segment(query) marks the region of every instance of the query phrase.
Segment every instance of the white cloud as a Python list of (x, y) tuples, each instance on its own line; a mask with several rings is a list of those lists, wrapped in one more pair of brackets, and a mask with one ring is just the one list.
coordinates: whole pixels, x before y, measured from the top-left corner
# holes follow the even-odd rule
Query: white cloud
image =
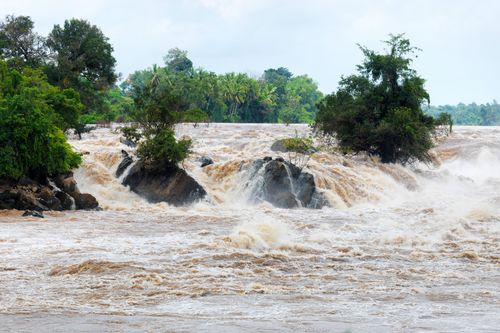
[(233, 21), (241, 18), (260, 8), (264, 7), (266, 3), (269, 3), (269, 1), (255, 0), (199, 0), (200, 4), (204, 7), (210, 9), (214, 11), (221, 17), (227, 20)]

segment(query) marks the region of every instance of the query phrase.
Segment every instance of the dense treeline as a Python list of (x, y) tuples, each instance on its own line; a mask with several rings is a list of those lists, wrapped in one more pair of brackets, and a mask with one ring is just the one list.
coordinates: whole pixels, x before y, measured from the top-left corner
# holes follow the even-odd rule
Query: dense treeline
[(500, 105), (494, 99), (493, 103), (481, 104), (472, 103), (467, 105), (462, 103), (455, 106), (448, 105), (440, 106), (430, 106), (425, 112), (435, 117), (440, 113), (445, 112), (451, 115), (453, 122), (458, 125), (469, 125), (492, 126), (496, 126), (500, 125)]
[(165, 57), (165, 65), (153, 67), (133, 73), (121, 86), (125, 96), (135, 99), (153, 79), (164, 78), (178, 94), (184, 97), (185, 108), (189, 110), (197, 110), (207, 115), (207, 120), (215, 122), (254, 122), (311, 123), (317, 111), (316, 105), (322, 97), (315, 82), (308, 75), (294, 76), (287, 68), (267, 69), (262, 76), (257, 79), (243, 73), (229, 73), (220, 75), (200, 68), (195, 69), (192, 62), (187, 56), (187, 52), (179, 49), (171, 49)]

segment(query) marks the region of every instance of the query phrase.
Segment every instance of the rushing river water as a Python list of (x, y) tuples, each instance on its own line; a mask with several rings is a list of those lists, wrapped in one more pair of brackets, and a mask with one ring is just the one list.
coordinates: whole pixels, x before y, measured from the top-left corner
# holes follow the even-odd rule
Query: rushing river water
[[(244, 172), (238, 172), (243, 162), (266, 156), (278, 156), (269, 149), (276, 139), (309, 132), (306, 126), (212, 124), (208, 127), (180, 126), (177, 131), (194, 139), (194, 153), (183, 166), (208, 192), (208, 200), (189, 207), (174, 208), (164, 204), (150, 204), (122, 186), (114, 176), (123, 149), (129, 150), (110, 129), (99, 129), (71, 142), (78, 151), (85, 152), (83, 167), (75, 172), (80, 189), (96, 196), (104, 210), (96, 212), (76, 211), (46, 213), (46, 219), (20, 217), (19, 211), (0, 211), (0, 331), (24, 332), (119, 331), (146, 332), (256, 332), (260, 331), (355, 332), (498, 332), (500, 323), (500, 128), (460, 127), (433, 151), (440, 165), (403, 167), (395, 165), (385, 165), (365, 156), (345, 157), (324, 152), (314, 154), (306, 170), (314, 175), (317, 185), (332, 207), (320, 209), (278, 209), (265, 202), (248, 205), (249, 195), (241, 185)], [(203, 168), (199, 167), (198, 157), (208, 155), (216, 164)]]

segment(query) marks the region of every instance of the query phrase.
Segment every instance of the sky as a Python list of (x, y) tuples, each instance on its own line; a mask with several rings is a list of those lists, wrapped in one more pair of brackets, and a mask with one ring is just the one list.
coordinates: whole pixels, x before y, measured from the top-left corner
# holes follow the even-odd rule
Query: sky
[(287, 67), (295, 75), (307, 74), (317, 82), (321, 91), (328, 94), (334, 91), (341, 76), (353, 74), (363, 57), (356, 44), (364, 45), (372, 49), (382, 51), (389, 34), (405, 33), (414, 45), (422, 49), (413, 66), (425, 80), (433, 105), (465, 103), (485, 103), (500, 98), (500, 23), (500, 1), (494, 0), (250, 0), (145, 0), (138, 1), (120, 0), (0, 0), (0, 19), (9, 14), (31, 16), (37, 32), (46, 36), (55, 24), (63, 24), (65, 19), (82, 18), (100, 27), (113, 46), (118, 70), (125, 77), (136, 70), (163, 63), (163, 57), (171, 48), (178, 47), (187, 51), (195, 66), (219, 73), (245, 72), (257, 78), (267, 68)]

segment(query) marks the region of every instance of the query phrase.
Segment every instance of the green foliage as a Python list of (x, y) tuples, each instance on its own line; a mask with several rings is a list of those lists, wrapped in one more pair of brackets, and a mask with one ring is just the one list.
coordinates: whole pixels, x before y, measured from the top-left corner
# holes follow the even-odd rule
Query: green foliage
[(317, 104), (323, 96), (319, 90), (317, 84), (310, 78), (306, 75), (302, 75), (290, 79), (285, 86), (285, 97), (284, 104), (278, 107), (279, 121), (285, 123), (311, 123), (313, 122), (317, 112)]
[(410, 41), (402, 35), (392, 36), (386, 43), (389, 47), (384, 55), (360, 46), (365, 58), (362, 64), (358, 66), (358, 74), (341, 78), (338, 91), (324, 98), (319, 104), (319, 110), (315, 124), (316, 129), (325, 134), (334, 135), (340, 148), (345, 151), (363, 151), (380, 156), (383, 162), (395, 162), (406, 163), (415, 160), (429, 161), (429, 156), (427, 152), (432, 146), (432, 137), (435, 127), (435, 122), (433, 118), (424, 114), (420, 106), (429, 101), (429, 96), (424, 87), (424, 80), (410, 66), (412, 59), (411, 55), (419, 49), (411, 46)]
[(422, 119), (421, 113), (406, 107), (397, 107), (389, 110), (387, 115), (374, 130), (374, 136), (378, 141), (374, 143), (380, 147), (380, 151), (384, 153), (382, 160), (386, 162), (393, 162), (397, 161), (403, 163), (410, 162), (414, 157), (424, 161), (431, 161), (428, 151), (433, 145), (431, 134), (433, 123)]
[(142, 138), (142, 134), (139, 130), (139, 128), (135, 125), (131, 125), (133, 126), (129, 126), (121, 127), (120, 130), (125, 140), (126, 140), (135, 144), (139, 143), (140, 139)]
[(176, 140), (174, 131), (170, 128), (161, 128), (153, 133), (149, 132), (146, 136), (146, 138), (138, 147), (137, 152), (138, 156), (154, 163), (160, 167), (170, 164), (176, 164), (183, 161), (187, 157), (190, 152), (191, 140)]
[(168, 51), (168, 54), (164, 58), (165, 64), (170, 71), (175, 72), (179, 72), (187, 74), (191, 73), (193, 69), (193, 64), (191, 60), (187, 56), (187, 51), (181, 50), (178, 48), (173, 48)]
[(209, 122), (209, 118), (208, 114), (202, 111), (201, 109), (197, 108), (192, 108), (194, 109), (190, 109), (183, 113), (183, 117), (182, 122), (193, 123), (195, 124), (195, 127), (198, 123), (205, 122)]
[(50, 82), (64, 88), (73, 88), (78, 91), (85, 106), (85, 113), (98, 112), (104, 107), (104, 97), (108, 88), (116, 81), (115, 66), (116, 61), (112, 55), (113, 48), (99, 28), (84, 20), (73, 19), (65, 21), (64, 26), (55, 25), (47, 39), (47, 44), (53, 55), (53, 61), (47, 65), (46, 70)]
[(8, 178), (17, 179), (23, 176), (40, 177), (52, 174), (68, 171), (78, 166), (81, 161), (80, 155), (73, 152), (62, 131), (57, 125), (62, 122), (67, 111), (79, 105), (78, 96), (72, 91), (64, 91), (52, 86), (45, 81), (43, 75), (40, 71), (27, 68), (20, 72), (15, 69), (9, 69), (5, 62), (0, 62), (0, 178)]
[(426, 113), (438, 119), (440, 113), (444, 112), (450, 114), (454, 124), (461, 125), (495, 126), (500, 126), (500, 106), (495, 99), (492, 103), (482, 104), (472, 103), (467, 105), (462, 103), (455, 106), (448, 105), (440, 106), (431, 106), (425, 110)]
[(47, 50), (45, 44), (45, 39), (37, 34), (33, 30), (34, 24), (30, 17), (26, 16), (18, 16), (8, 15), (0, 25), (0, 58), (8, 61), (10, 65), (20, 68), (24, 66), (36, 67), (42, 65), (45, 61), (47, 57)]
[(452, 131), (453, 126), (453, 122), (451, 114), (444, 112), (439, 114), (437, 118), (435, 118), (435, 124), (437, 129), (436, 130), (438, 135), (449, 135)]
[(282, 139), (281, 142), (288, 152), (288, 161), (298, 167), (302, 170), (307, 164), (309, 160), (311, 155), (317, 150), (311, 137), (299, 137), (296, 132), (294, 137)]
[(173, 128), (178, 122), (205, 119), (202, 110), (190, 109), (183, 93), (184, 86), (172, 84), (172, 78), (179, 77), (188, 77), (182, 73), (173, 73), (167, 68), (159, 68), (155, 66), (149, 70), (135, 73), (124, 88), (134, 100), (136, 108), (131, 116), (137, 125), (121, 129), (126, 139), (138, 144), (137, 153), (141, 158), (154, 164), (159, 168), (172, 164), (176, 164), (183, 161), (188, 155), (191, 144), (191, 140), (176, 140)]
[[(191, 60), (187, 59), (187, 52), (173, 48), (165, 58), (166, 67), (155, 66), (151, 68), (133, 73), (122, 85), (125, 95), (137, 101), (137, 96), (142, 96), (147, 85), (155, 86), (169, 84), (176, 95), (182, 96), (184, 110), (202, 110), (196, 117), (195, 123), (205, 120), (205, 113), (210, 121), (221, 122), (251, 122), (255, 123), (268, 122), (311, 122), (317, 111), (316, 104), (322, 97), (315, 82), (305, 75), (294, 77), (292, 73), (285, 68), (267, 69), (261, 79), (256, 79), (242, 73), (229, 73), (220, 75), (200, 69), (193, 69)], [(186, 117), (191, 112), (184, 112)]]
[(287, 150), (287, 151), (299, 153), (304, 154), (310, 153), (315, 151), (315, 149), (313, 143), (313, 139), (309, 137), (301, 137), (295, 136), (297, 137), (287, 138), (282, 140), (283, 147), (284, 146)]

